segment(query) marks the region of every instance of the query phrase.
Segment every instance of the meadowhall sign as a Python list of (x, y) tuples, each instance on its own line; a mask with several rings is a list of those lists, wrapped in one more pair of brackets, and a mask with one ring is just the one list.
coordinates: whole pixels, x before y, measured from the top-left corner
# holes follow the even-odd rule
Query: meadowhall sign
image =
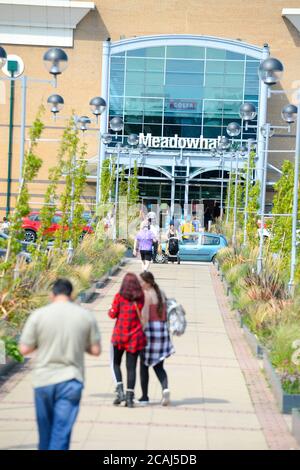
[(209, 150), (217, 147), (219, 142), (220, 142), (221, 136), (215, 139), (201, 137), (197, 138), (186, 138), (180, 137), (176, 134), (172, 137), (160, 137), (154, 136), (150, 133), (145, 134), (140, 132), (139, 137), (139, 143), (151, 148), (158, 148), (177, 149), (175, 148), (184, 149), (188, 149)]

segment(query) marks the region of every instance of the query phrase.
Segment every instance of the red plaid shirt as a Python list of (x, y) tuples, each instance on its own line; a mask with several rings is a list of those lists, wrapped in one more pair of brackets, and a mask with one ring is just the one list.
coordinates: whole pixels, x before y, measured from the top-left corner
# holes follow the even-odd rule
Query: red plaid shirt
[[(108, 315), (112, 318), (117, 318), (114, 328), (111, 341), (113, 345), (119, 349), (123, 349), (131, 353), (135, 353), (145, 348), (146, 344), (146, 338), (138, 315), (135, 302), (127, 300), (118, 293), (117, 293), (114, 298), (111, 309), (109, 310)], [(137, 302), (138, 309), (141, 311), (143, 307), (143, 303)]]

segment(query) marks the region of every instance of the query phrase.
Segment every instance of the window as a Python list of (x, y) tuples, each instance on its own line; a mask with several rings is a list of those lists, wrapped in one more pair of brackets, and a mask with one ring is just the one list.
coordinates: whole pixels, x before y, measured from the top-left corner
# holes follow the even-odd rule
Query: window
[[(240, 122), (239, 109), (242, 102), (251, 101), (258, 107), (259, 95), (258, 60), (246, 55), (216, 48), (178, 45), (174, 46), (144, 47), (111, 56), (109, 111), (110, 117), (118, 115), (124, 118), (125, 125), (124, 134), (132, 132), (150, 132), (154, 135), (172, 137), (175, 133), (183, 137), (198, 137), (202, 135), (206, 138), (216, 138), (225, 133), (227, 124), (232, 121)], [(240, 138), (245, 138), (246, 134), (242, 133)], [(255, 132), (251, 129), (251, 135), (255, 136)]]
[(37, 214), (30, 214), (28, 218), (32, 221), (39, 221), (39, 215)]
[(202, 245), (220, 245), (220, 238), (218, 237), (216, 237), (204, 235), (202, 238)]
[(58, 215), (54, 215), (52, 218), (51, 222), (53, 223), (51, 224), (59, 224), (61, 222), (62, 218), (62, 216)]

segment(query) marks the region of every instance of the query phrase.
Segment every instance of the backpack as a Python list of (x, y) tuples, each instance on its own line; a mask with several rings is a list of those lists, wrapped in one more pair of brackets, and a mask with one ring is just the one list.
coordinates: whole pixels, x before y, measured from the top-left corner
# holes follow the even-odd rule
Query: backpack
[(185, 312), (182, 306), (178, 304), (176, 300), (172, 298), (166, 300), (167, 310), (167, 319), (169, 331), (172, 335), (177, 336), (181, 336), (185, 331), (187, 324)]

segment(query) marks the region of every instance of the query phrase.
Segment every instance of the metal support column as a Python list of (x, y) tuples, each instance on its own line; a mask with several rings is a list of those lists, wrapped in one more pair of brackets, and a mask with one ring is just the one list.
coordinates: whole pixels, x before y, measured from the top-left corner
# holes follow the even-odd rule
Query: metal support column
[(106, 101), (107, 106), (105, 110), (101, 116), (99, 136), (98, 156), (97, 169), (97, 175), (96, 198), (96, 204), (98, 205), (101, 200), (101, 179), (103, 162), (105, 158), (105, 145), (101, 138), (101, 135), (107, 132), (108, 127), (109, 107), (109, 84), (110, 62), (110, 41), (105, 41), (103, 44), (102, 69), (102, 77), (101, 94), (102, 98)]
[(290, 276), (289, 285), (288, 283), (290, 293), (293, 295), (294, 291), (294, 280), (297, 261), (297, 235), (298, 213), (299, 184), (299, 170), (300, 148), (300, 88), (297, 94), (297, 118), (296, 137), (295, 156), (294, 179), (293, 201), (292, 222), (292, 240), (291, 257)]
[(26, 127), (26, 104), (27, 82), (27, 78), (26, 76), (22, 76), (21, 81), (21, 118), (20, 141), (20, 161), (19, 178), (19, 182), (20, 186), (22, 184), (23, 170), (23, 166), (25, 150), (25, 141), (26, 135), (25, 137)]
[[(263, 180), (264, 163), (265, 149), (265, 142), (264, 137), (262, 131), (262, 127), (266, 124), (267, 120), (267, 113), (268, 91), (268, 87), (261, 79), (260, 84), (260, 97), (258, 114), (257, 119), (257, 151), (256, 174), (256, 179), (259, 180), (261, 185)], [(263, 52), (262, 61), (269, 57), (269, 46), (265, 44)]]
[(248, 213), (249, 192), (250, 167), (251, 153), (251, 141), (249, 138), (248, 143), (248, 154), (247, 163), (246, 182), (245, 197), (244, 218), (244, 227), (243, 242), (243, 246), (246, 246), (247, 242), (247, 233)]
[(184, 216), (187, 216), (188, 207), (189, 197), (189, 182), (190, 166), (190, 162), (189, 157), (185, 157), (187, 158), (186, 172), (185, 187), (184, 206)]
[(171, 210), (170, 217), (172, 221), (174, 219), (175, 201), (175, 157), (173, 159), (172, 170), (172, 174), (171, 193)]
[(263, 259), (264, 237), (264, 222), (265, 210), (266, 188), (267, 171), (268, 153), (269, 145), (270, 129), (270, 125), (268, 122), (265, 126), (266, 135), (265, 138), (265, 153), (263, 165), (263, 176), (261, 189), (260, 210), (261, 221), (260, 234), (260, 239), (259, 252), (257, 260), (257, 273), (260, 274), (263, 268)]

